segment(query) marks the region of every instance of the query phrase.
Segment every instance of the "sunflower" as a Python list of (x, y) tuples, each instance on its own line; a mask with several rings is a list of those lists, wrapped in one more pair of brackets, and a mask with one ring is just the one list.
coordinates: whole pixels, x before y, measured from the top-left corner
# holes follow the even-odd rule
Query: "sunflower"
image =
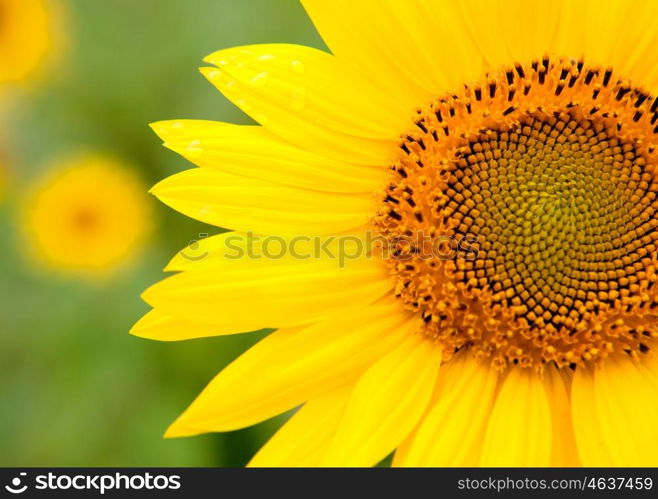
[(151, 212), (142, 184), (128, 168), (117, 160), (97, 154), (87, 154), (59, 162), (38, 181), (26, 197), (22, 212), (22, 225), (27, 247), (38, 262), (51, 269), (93, 277), (109, 275), (138, 252), (150, 230)]
[(51, 38), (50, 13), (47, 4), (42, 0), (0, 0), (0, 82), (22, 80), (32, 73), (43, 61), (51, 46)]
[[(176, 174), (155, 186), (152, 192), (172, 208), (204, 222), (233, 229), (180, 252), (165, 270), (178, 272), (147, 290), (142, 297), (154, 308), (133, 328), (136, 335), (162, 340), (178, 340), (271, 328), (277, 329), (225, 368), (165, 433), (169, 437), (236, 430), (296, 408), (296, 412), (251, 460), (253, 466), (372, 466), (394, 452), (394, 466), (620, 466), (657, 464), (658, 362), (655, 351), (658, 332), (657, 242), (658, 238), (658, 55), (658, 2), (536, 1), (303, 1), (304, 6), (332, 53), (283, 43), (223, 49), (207, 57), (202, 73), (227, 97), (261, 126), (244, 126), (192, 120), (158, 122), (152, 126), (167, 146), (201, 167)], [(366, 238), (375, 235), (375, 245), (339, 266), (332, 257), (233, 258), (259, 237), (276, 236), (288, 242), (301, 235), (319, 239)]]

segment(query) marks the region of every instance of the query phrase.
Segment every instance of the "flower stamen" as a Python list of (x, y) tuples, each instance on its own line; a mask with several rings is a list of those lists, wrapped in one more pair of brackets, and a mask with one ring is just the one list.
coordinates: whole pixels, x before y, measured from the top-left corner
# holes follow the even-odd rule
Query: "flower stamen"
[[(417, 113), (413, 126), (400, 142), (401, 153), (394, 163), (375, 226), (398, 250), (385, 257), (396, 280), (396, 294), (408, 309), (419, 315), (423, 333), (445, 344), (448, 354), (468, 345), (477, 357), (487, 357), (501, 370), (512, 364), (540, 369), (548, 362), (564, 367), (599, 361), (615, 350), (635, 355), (648, 351), (647, 339), (658, 336), (658, 189), (656, 147), (658, 140), (658, 99), (622, 80), (613, 78), (613, 70), (586, 66), (583, 61), (544, 58), (527, 66), (519, 64), (464, 87), (462, 92), (441, 97)], [(445, 246), (447, 237), (456, 253), (448, 259), (445, 252), (424, 252), (425, 240)]]

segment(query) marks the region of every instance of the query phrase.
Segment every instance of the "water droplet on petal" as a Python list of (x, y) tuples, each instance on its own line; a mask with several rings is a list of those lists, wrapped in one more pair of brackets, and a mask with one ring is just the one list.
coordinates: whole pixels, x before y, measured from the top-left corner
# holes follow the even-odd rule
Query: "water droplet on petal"
[(175, 121), (177, 122), (172, 122), (168, 128), (168, 134), (172, 136), (179, 136), (184, 130), (184, 124), (179, 121)]
[(252, 108), (251, 104), (247, 101), (243, 99), (239, 99), (235, 101), (235, 104), (242, 109), (245, 113), (249, 113), (252, 109)]
[(306, 100), (307, 92), (305, 88), (299, 87), (293, 93), (291, 97), (291, 106), (296, 110), (300, 110), (304, 107)]
[(225, 90), (235, 85), (235, 80), (224, 71), (216, 70), (212, 70), (207, 72), (207, 77), (211, 82), (217, 86), (222, 86)]
[(264, 86), (268, 77), (268, 73), (266, 72), (261, 72), (254, 76), (249, 82), (250, 85), (254, 87), (260, 88)]
[(305, 69), (304, 64), (302, 61), (297, 60), (293, 60), (290, 64), (293, 70), (294, 71), (299, 74), (303, 73)]
[(266, 115), (259, 113), (257, 113), (253, 115), (253, 119), (257, 122), (262, 125), (266, 125), (268, 123), (269, 119)]
[(232, 78), (224, 71), (214, 70), (216, 71), (208, 71), (208, 78), (216, 85), (220, 85), (225, 88), (229, 88), (235, 85), (235, 80)]
[(185, 151), (186, 155), (190, 158), (194, 159), (199, 157), (203, 154), (203, 149), (200, 140), (193, 140), (187, 147)]
[(257, 57), (257, 60), (262, 61), (274, 60), (275, 56), (271, 54), (264, 54)]

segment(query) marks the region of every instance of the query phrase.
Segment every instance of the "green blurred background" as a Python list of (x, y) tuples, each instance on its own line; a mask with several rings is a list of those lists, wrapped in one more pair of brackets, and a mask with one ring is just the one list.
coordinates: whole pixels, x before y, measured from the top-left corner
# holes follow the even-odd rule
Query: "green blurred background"
[(7, 198), (0, 203), (1, 252), (0, 267), (0, 466), (242, 466), (283, 420), (279, 418), (238, 432), (164, 441), (163, 431), (222, 367), (261, 337), (261, 333), (162, 344), (129, 336), (128, 329), (148, 308), (138, 297), (145, 288), (163, 277), (162, 268), (171, 256), (201, 233), (218, 231), (179, 215), (153, 199), (156, 229), (142, 255), (111, 281), (95, 283), (33, 269), (21, 248), (16, 213), (22, 190), (55, 159), (80, 150), (110, 153), (137, 167), (146, 186), (192, 165), (163, 147), (147, 125), (161, 119), (192, 118), (248, 123), (249, 119), (229, 103), (197, 71), (204, 56), (220, 48), (252, 43), (285, 42), (324, 47), (298, 0), (52, 0), (61, 7), (66, 48), (39, 81), (28, 88), (6, 90), (9, 102), (2, 115), (5, 156), (9, 157), (12, 174)]

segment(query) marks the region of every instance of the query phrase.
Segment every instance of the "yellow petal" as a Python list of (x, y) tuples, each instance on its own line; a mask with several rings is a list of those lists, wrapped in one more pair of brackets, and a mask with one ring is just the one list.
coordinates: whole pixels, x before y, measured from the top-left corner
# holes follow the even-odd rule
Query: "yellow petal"
[(391, 453), (413, 428), (424, 412), (433, 391), (441, 360), (441, 348), (423, 335), (412, 335), (403, 343), (371, 367), (358, 381), (336, 434), (326, 456), (324, 464), (331, 466), (373, 466)]
[(274, 435), (258, 452), (249, 463), (249, 467), (314, 467), (321, 466), (325, 454), (331, 442), (348, 402), (353, 386), (348, 385), (312, 399), (302, 406)]
[(512, 367), (504, 382), (496, 400), (487, 428), (480, 462), (482, 466), (546, 466), (550, 465), (552, 435), (550, 406), (543, 381), (532, 370)]
[(340, 59), (348, 62), (362, 73), (410, 106), (418, 105), (431, 98), (428, 92), (417, 84), (402, 71), (396, 58), (386, 51), (389, 47), (398, 52), (398, 46), (390, 47), (390, 40), (395, 33), (386, 33), (383, 26), (372, 25), (369, 15), (374, 14), (376, 9), (367, 10), (368, 6), (358, 2), (352, 2), (348, 7), (341, 1), (302, 0), (303, 5), (324, 41), (332, 52)]
[(287, 329), (276, 331), (253, 347), (223, 370), (204, 390), (193, 403), (168, 430), (167, 437), (192, 435), (212, 431), (228, 431), (252, 425), (281, 413), (355, 379), (370, 365), (410, 335), (413, 324), (399, 309), (399, 303), (393, 302), (365, 308), (351, 314), (344, 314), (306, 328)]
[(220, 170), (203, 168), (187, 170), (169, 177), (155, 185), (151, 191), (163, 202), (183, 214), (210, 224), (246, 232), (275, 235), (301, 234), (308, 235), (337, 233), (364, 226), (375, 211), (376, 200), (370, 195), (330, 193), (298, 188), (228, 173)]
[(642, 356), (641, 366), (647, 370), (655, 376), (658, 377), (658, 352), (657, 354), (658, 345), (655, 341), (647, 342), (649, 347), (649, 351)]
[(170, 261), (164, 269), (166, 271), (205, 270), (220, 266), (230, 265), (234, 260), (246, 256), (250, 248), (254, 257), (256, 256), (256, 250), (260, 250), (261, 237), (250, 234), (231, 231), (214, 235), (202, 234), (200, 238), (190, 242), (187, 247), (178, 252)]
[(658, 57), (655, 51), (655, 47), (658, 40), (658, 4), (652, 0), (633, 2), (622, 0), (613, 0), (606, 2), (606, 7), (602, 10), (600, 2), (592, 0), (573, 2), (564, 0), (558, 36), (555, 46), (554, 52), (576, 57), (584, 56), (589, 62), (612, 68), (620, 78), (629, 78), (637, 85), (647, 87), (655, 94), (658, 72), (657, 67)]
[(364, 259), (348, 262), (344, 268), (339, 268), (337, 262), (330, 259), (289, 260), (285, 263), (277, 264), (276, 260), (240, 258), (220, 267), (202, 272), (186, 272), (172, 276), (152, 286), (143, 293), (143, 299), (151, 306), (169, 315), (192, 322), (221, 325), (226, 334), (272, 327), (286, 327), (307, 324), (352, 309), (362, 307), (374, 302), (390, 290), (391, 285), (386, 269), (380, 262)]
[(541, 0), (529, 2), (522, 0), (471, 0), (459, 2), (467, 32), (472, 36), (491, 69), (498, 70), (504, 67), (511, 67), (515, 62), (527, 63), (542, 56), (550, 50), (554, 42), (558, 27), (562, 5), (560, 0)]
[(588, 368), (578, 368), (574, 374), (571, 392), (573, 425), (580, 462), (586, 467), (612, 466), (613, 462), (609, 449), (604, 439), (599, 416), (596, 408), (594, 388), (594, 376), (592, 370)]
[(456, 6), (448, 2), (437, 2), (432, 0), (396, 1), (367, 0), (356, 2), (337, 0), (330, 2), (319, 0), (303, 0), (303, 4), (327, 45), (338, 58), (346, 61), (411, 108), (425, 104), (438, 95), (458, 88), (465, 82), (481, 76), (481, 54), (464, 29)]
[[(399, 134), (400, 120), (409, 117), (400, 108), (399, 103), (391, 101), (390, 97), (365, 83), (330, 54), (310, 47), (285, 44), (261, 44), (224, 49), (207, 56), (204, 61), (215, 65), (227, 76), (253, 89), (245, 93), (247, 98), (253, 93), (284, 109), (302, 111), (310, 122), (321, 122), (323, 126), (346, 134), (377, 139), (391, 140)], [(295, 93), (304, 89), (304, 101), (295, 103)]]
[[(615, 0), (621, 11), (621, 15), (614, 18), (616, 34), (609, 42), (612, 52), (610, 56), (610, 64), (617, 68), (621, 76), (633, 79), (634, 83), (651, 88), (651, 93), (655, 95), (658, 85), (657, 75), (658, 57), (655, 49), (658, 42), (658, 3), (652, 0), (647, 0), (629, 3), (623, 0)], [(614, 15), (614, 11), (608, 8), (599, 10), (608, 12), (609, 16)], [(596, 35), (593, 33), (594, 43), (596, 45)], [(591, 31), (595, 32), (596, 27), (592, 26)], [(591, 2), (600, 7), (599, 2)]]
[(330, 157), (360, 164), (381, 164), (387, 161), (395, 150), (396, 142), (403, 128), (409, 125), (412, 111), (362, 79), (331, 55), (309, 47), (281, 44), (268, 44), (239, 47), (218, 51), (204, 60), (217, 68), (202, 68), (201, 72), (230, 100), (271, 132), (298, 146)]
[(658, 428), (655, 421), (658, 416), (658, 378), (651, 372), (642, 369), (639, 362), (625, 355), (621, 357), (608, 358), (594, 374), (594, 388), (596, 405), (603, 435), (616, 466), (658, 466), (658, 455), (655, 450), (658, 443)]
[(436, 400), (431, 408), (405, 446), (395, 454), (394, 466), (424, 467), (429, 466), (476, 466), (479, 452), (487, 422), (490, 416), (495, 397), (498, 374), (488, 364), (478, 362), (466, 351), (456, 355), (442, 367), (437, 389)]
[(130, 334), (144, 338), (162, 341), (176, 341), (221, 335), (226, 333), (222, 330), (221, 326), (188, 321), (168, 315), (157, 310), (153, 309), (143, 316), (130, 330)]
[[(571, 403), (564, 377), (554, 365), (547, 365), (544, 372), (544, 379), (551, 407), (552, 429), (552, 445), (551, 466), (562, 467), (575, 467), (580, 465), (571, 415)], [(571, 374), (566, 381), (571, 382)]]
[(373, 258), (373, 238), (365, 231), (323, 237), (299, 236), (285, 237), (277, 236), (261, 236), (249, 233), (231, 231), (212, 236), (204, 234), (198, 240), (194, 240), (185, 248), (175, 255), (165, 268), (165, 271), (183, 271), (204, 272), (221, 268), (227, 269), (237, 260), (243, 259), (254, 260), (267, 260), (269, 265), (290, 265), (300, 261), (314, 259), (327, 259), (334, 262), (334, 268), (342, 268), (354, 259)]
[(192, 120), (176, 120), (153, 123), (152, 127), (167, 147), (182, 155), (198, 166), (219, 169), (228, 173), (250, 177), (255, 179), (321, 191), (348, 193), (368, 193), (377, 190), (386, 177), (386, 170), (380, 166), (374, 167), (355, 165), (332, 159), (301, 149), (283, 141), (261, 126), (242, 126), (212, 121)]

